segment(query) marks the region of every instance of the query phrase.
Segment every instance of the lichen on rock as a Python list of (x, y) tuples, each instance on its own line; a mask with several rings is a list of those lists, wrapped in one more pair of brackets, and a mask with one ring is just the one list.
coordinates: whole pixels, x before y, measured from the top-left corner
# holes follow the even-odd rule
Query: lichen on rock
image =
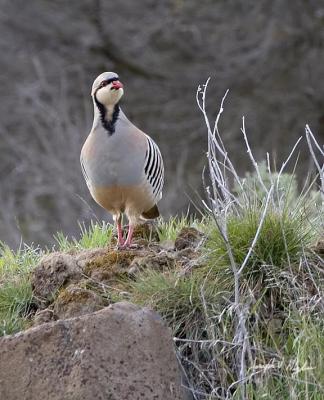
[(85, 267), (84, 272), (85, 275), (95, 280), (100, 281), (110, 282), (115, 281), (127, 275), (127, 270), (130, 265), (135, 257), (141, 254), (146, 254), (146, 252), (134, 250), (124, 250), (120, 251), (116, 250), (113, 250), (106, 253), (105, 255), (97, 257), (89, 262)]
[(104, 298), (93, 291), (88, 289), (83, 288), (79, 286), (72, 284), (66, 288), (62, 289), (53, 304), (53, 307), (55, 319), (65, 319), (82, 315), (97, 311), (108, 305), (108, 302), (104, 300)]

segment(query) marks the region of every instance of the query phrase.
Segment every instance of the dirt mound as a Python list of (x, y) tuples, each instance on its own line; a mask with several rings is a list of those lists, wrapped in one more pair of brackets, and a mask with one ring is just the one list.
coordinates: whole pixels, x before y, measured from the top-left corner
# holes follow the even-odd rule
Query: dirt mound
[(200, 254), (198, 249), (204, 234), (193, 228), (183, 228), (174, 242), (165, 244), (151, 241), (152, 237), (157, 240), (157, 233), (149, 226), (144, 225), (136, 233), (134, 244), (134, 248), (122, 250), (116, 250), (115, 246), (78, 252), (72, 251), (65, 253), (56, 252), (45, 256), (33, 271), (31, 276), (36, 312), (31, 324), (36, 325), (55, 320), (79, 316), (96, 311), (118, 301), (129, 297), (125, 289), (125, 281), (136, 279), (136, 275), (147, 269), (158, 271), (177, 270), (182, 271), (196, 264)]

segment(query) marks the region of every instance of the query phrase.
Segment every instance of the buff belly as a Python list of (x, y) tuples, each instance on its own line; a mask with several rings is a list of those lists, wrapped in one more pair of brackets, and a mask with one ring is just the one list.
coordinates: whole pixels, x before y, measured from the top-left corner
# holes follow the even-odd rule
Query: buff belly
[(128, 217), (139, 217), (144, 212), (150, 209), (154, 204), (151, 193), (142, 186), (122, 186), (100, 187), (92, 187), (91, 193), (95, 201), (101, 206), (114, 215), (118, 215), (121, 213), (125, 212)]

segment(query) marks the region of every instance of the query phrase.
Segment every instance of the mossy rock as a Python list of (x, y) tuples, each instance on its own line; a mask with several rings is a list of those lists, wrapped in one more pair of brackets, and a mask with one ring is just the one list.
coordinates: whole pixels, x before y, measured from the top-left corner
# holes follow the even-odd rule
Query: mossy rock
[(53, 305), (55, 319), (65, 319), (82, 315), (97, 311), (110, 304), (109, 302), (101, 296), (95, 292), (81, 287), (76, 285), (71, 285), (66, 288), (61, 290)]
[(38, 308), (46, 308), (53, 300), (60, 289), (71, 283), (76, 283), (82, 279), (82, 271), (76, 261), (75, 257), (66, 253), (54, 252), (43, 257), (37, 266), (31, 273), (31, 283), (33, 291), (34, 301), (38, 306)]
[(93, 260), (87, 264), (84, 270), (84, 274), (98, 281), (104, 281), (115, 282), (121, 279), (127, 275), (127, 271), (135, 257), (144, 256), (149, 252), (145, 252), (136, 250), (113, 250), (103, 256), (98, 257)]

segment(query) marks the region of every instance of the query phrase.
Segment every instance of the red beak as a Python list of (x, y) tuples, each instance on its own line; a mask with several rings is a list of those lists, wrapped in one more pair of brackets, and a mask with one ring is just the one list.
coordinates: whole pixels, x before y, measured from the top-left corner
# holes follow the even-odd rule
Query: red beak
[(119, 90), (117, 89), (123, 88), (123, 84), (119, 81), (113, 81), (112, 84), (112, 89)]

